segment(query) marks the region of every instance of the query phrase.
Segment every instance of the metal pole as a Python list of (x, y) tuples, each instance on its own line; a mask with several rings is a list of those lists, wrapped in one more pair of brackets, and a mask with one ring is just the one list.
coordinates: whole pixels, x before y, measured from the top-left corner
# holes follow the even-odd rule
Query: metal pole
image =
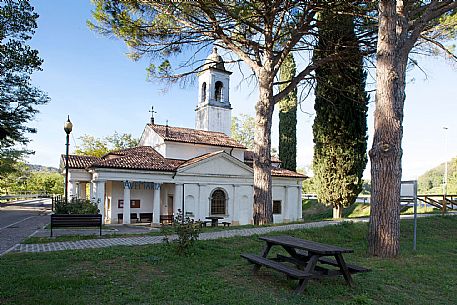
[(184, 210), (185, 206), (184, 202), (185, 198), (185, 184), (183, 183), (182, 201), (182, 219), (181, 221), (183, 225), (184, 223), (184, 217), (185, 213)]
[(68, 201), (68, 171), (69, 165), (68, 167), (69, 151), (69, 133), (67, 133), (66, 138), (66, 153), (65, 172), (65, 188), (64, 192), (65, 196), (65, 203), (69, 202)]
[(448, 169), (447, 150), (447, 132), (448, 128), (447, 127), (443, 127), (444, 131), (444, 141), (445, 161), (444, 177), (443, 182), (443, 215), (446, 211), (447, 205), (446, 197), (447, 191)]
[(414, 203), (414, 224), (413, 241), (413, 250), (416, 251), (416, 246), (417, 228), (417, 181), (414, 181), (414, 199), (413, 197)]

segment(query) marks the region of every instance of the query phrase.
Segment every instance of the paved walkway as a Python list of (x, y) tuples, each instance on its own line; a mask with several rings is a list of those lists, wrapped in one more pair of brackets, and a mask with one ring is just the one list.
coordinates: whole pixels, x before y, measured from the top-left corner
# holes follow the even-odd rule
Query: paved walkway
[(49, 217), (47, 213), (50, 208), (50, 200), (42, 199), (35, 199), (31, 200), (27, 200), (11, 202), (1, 205), (0, 210), (0, 255), (1, 255), (26, 238), (49, 223)]
[[(155, 244), (162, 243), (164, 236), (140, 236), (136, 237), (127, 237), (100, 239), (83, 240), (67, 242), (56, 242), (44, 244), (18, 244), (8, 252), (44, 252), (68, 250), (74, 250), (96, 248), (101, 248), (115, 246), (133, 246)], [(286, 231), (307, 228), (313, 228), (339, 224), (343, 221), (323, 221), (319, 222), (298, 224), (292, 224), (280, 226), (227, 230), (212, 232), (202, 233), (198, 236), (200, 240), (208, 240), (233, 237), (238, 236), (249, 236), (259, 234), (259, 235), (274, 232)], [(169, 238), (172, 239), (176, 239), (175, 234)]]

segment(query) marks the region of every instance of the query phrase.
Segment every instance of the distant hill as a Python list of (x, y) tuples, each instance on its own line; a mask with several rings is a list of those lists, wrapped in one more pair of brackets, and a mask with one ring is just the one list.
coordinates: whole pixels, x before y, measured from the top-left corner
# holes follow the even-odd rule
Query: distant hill
[(40, 165), (32, 164), (26, 164), (29, 168), (31, 172), (59, 172), (59, 169), (54, 167), (49, 167)]
[[(443, 190), (443, 180), (445, 168), (445, 164), (443, 163), (434, 168), (430, 169), (418, 178), (418, 194), (442, 194)], [(448, 177), (447, 194), (457, 194), (457, 157), (448, 162)]]

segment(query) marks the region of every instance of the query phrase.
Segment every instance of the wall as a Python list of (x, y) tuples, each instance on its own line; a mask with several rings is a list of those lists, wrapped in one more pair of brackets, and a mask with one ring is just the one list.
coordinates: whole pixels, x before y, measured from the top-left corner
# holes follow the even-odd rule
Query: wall
[(244, 161), (244, 149), (231, 148), (218, 146), (213, 146), (205, 145), (174, 142), (166, 141), (166, 152), (164, 156), (167, 158), (175, 159), (179, 159), (186, 160), (209, 153), (223, 150), (239, 160)]

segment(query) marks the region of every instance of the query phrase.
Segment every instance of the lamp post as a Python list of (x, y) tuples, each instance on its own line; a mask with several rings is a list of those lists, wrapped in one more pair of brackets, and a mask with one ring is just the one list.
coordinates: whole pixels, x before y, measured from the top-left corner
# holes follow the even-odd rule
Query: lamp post
[(66, 134), (66, 149), (65, 168), (65, 188), (64, 192), (65, 196), (65, 203), (69, 202), (68, 201), (68, 169), (69, 149), (69, 136), (72, 130), (73, 125), (72, 124), (69, 118), (69, 114), (67, 120), (64, 125), (64, 130)]
[(444, 142), (445, 160), (445, 164), (443, 182), (443, 213), (447, 212), (446, 211), (447, 205), (446, 194), (447, 196), (447, 187), (448, 173), (448, 169), (447, 150), (447, 132), (448, 128), (447, 127), (443, 127), (444, 133)]

